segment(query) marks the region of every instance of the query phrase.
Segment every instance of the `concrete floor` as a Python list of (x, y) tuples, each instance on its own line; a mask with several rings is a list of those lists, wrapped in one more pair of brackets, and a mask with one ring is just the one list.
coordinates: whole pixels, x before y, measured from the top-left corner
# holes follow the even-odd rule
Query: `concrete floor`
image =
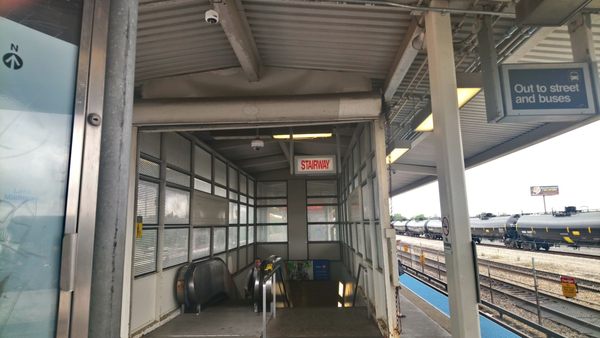
[[(377, 338), (382, 337), (374, 321), (368, 318), (365, 307), (346, 308), (328, 307), (297, 307), (295, 308), (277, 308), (277, 317), (269, 322), (267, 330), (268, 338), (286, 338), (291, 337), (314, 338), (318, 337)], [(261, 334), (261, 324), (262, 316), (252, 311), (250, 306), (228, 306), (224, 305), (208, 308), (200, 314), (182, 314), (143, 337), (152, 338), (205, 338), (214, 337), (259, 338)], [(401, 295), (401, 309), (404, 316), (401, 321), (402, 325), (401, 337), (419, 337), (435, 338), (450, 337), (449, 333), (403, 295)]]
[(450, 334), (427, 314), (413, 303), (402, 293), (400, 295), (400, 305), (401, 311), (404, 316), (401, 321), (402, 328), (401, 337), (428, 338), (434, 338), (451, 337)]
[(308, 338), (317, 337), (347, 337), (378, 338), (382, 337), (374, 321), (368, 318), (365, 307), (346, 308), (328, 307), (315, 307), (309, 308), (277, 309), (277, 318), (272, 320), (269, 324), (267, 330), (269, 338), (304, 337)]
[(209, 308), (199, 314), (182, 314), (155, 330), (144, 336), (150, 338), (173, 338), (177, 337), (196, 338), (225, 337), (248, 338), (259, 338), (261, 335), (261, 330), (262, 318), (258, 313), (254, 313), (250, 306), (218, 306)]

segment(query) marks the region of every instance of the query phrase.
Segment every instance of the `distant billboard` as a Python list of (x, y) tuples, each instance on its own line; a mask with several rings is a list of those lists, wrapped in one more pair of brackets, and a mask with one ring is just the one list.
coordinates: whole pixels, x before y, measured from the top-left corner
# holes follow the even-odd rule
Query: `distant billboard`
[(531, 196), (551, 196), (558, 195), (559, 193), (559, 187), (557, 186), (531, 186), (530, 189)]

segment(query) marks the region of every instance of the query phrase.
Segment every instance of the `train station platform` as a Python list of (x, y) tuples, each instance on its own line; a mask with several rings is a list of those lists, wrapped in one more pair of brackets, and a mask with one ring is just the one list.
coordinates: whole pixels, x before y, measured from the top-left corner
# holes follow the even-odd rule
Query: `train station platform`
[[(443, 315), (442, 320), (437, 315), (439, 314), (429, 312), (429, 316), (436, 317), (437, 321), (446, 324), (444, 318), (449, 318), (450, 314), (448, 297), (415, 278), (405, 273), (400, 276), (400, 282), (403, 288), (407, 289), (412, 293), (419, 297), (423, 302)], [(481, 335), (482, 338), (496, 338), (500, 337), (505, 338), (518, 338), (518, 335), (483, 315), (479, 315)], [(418, 331), (420, 335), (425, 331)], [(403, 320), (403, 329), (405, 326)]]

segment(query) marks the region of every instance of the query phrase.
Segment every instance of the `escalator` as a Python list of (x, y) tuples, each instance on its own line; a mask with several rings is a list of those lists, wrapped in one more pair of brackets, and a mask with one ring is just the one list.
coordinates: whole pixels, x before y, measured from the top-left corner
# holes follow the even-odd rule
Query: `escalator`
[[(179, 305), (183, 306), (185, 313), (198, 313), (208, 307), (221, 306), (244, 305), (257, 312), (262, 312), (263, 294), (266, 295), (267, 312), (271, 311), (273, 288), (271, 276), (275, 275), (275, 291), (278, 307), (291, 307), (288, 293), (289, 287), (282, 257), (271, 256), (264, 260), (257, 260), (248, 274), (243, 296), (240, 294), (224, 261), (218, 258), (213, 258), (184, 265), (178, 271), (175, 284), (176, 298)], [(263, 293), (263, 286), (266, 292)]]

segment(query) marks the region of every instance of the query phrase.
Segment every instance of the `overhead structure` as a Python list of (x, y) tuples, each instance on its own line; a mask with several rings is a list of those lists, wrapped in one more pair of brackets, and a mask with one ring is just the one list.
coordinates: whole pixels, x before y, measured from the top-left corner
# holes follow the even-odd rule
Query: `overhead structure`
[[(428, 41), (424, 18), (434, 12), (449, 19), (447, 29), (453, 45), (453, 65), (440, 70), (445, 76), (434, 81), (447, 83), (449, 67), (455, 76), (458, 113), (454, 122), (460, 124), (460, 136), (452, 130), (453, 151), (457, 151), (457, 138), (461, 146), (462, 165), (467, 168), (486, 162), (594, 121), (595, 117), (578, 122), (556, 122), (488, 123), (483, 87), (487, 72), (480, 57), (482, 47), (495, 50), (498, 63), (572, 61), (572, 50), (562, 42), (570, 38), (566, 27), (540, 27), (536, 25), (518, 25), (516, 16), (535, 20), (535, 11), (522, 16), (526, 11), (507, 1), (451, 2), (446, 9), (441, 1), (429, 7), (370, 1), (308, 1), (242, 0), (224, 9), (225, 2), (200, 1), (195, 8), (201, 13), (212, 8), (219, 12), (222, 20), (219, 25), (200, 24), (188, 25), (190, 4), (185, 2), (141, 2), (137, 84), (140, 95), (134, 107), (134, 123), (142, 129), (195, 131), (195, 135), (208, 141), (219, 138), (209, 129), (226, 126), (231, 129), (227, 137), (235, 136), (233, 129), (267, 124), (271, 127), (281, 127), (280, 133), (290, 135), (299, 124), (331, 124), (331, 130), (308, 130), (307, 133), (333, 132), (336, 140), (320, 140), (318, 147), (309, 140), (295, 140), (290, 136), (279, 139), (264, 139), (264, 149), (250, 152), (250, 139), (224, 139), (212, 143), (219, 152), (227, 152), (247, 172), (272, 172), (292, 169), (294, 156), (336, 154), (341, 163), (350, 151), (338, 145), (350, 143), (353, 135), (344, 134), (344, 124), (376, 119), (382, 112), (387, 119), (385, 156), (390, 155), (391, 195), (398, 194), (442, 177), (445, 183), (460, 166), (455, 162), (440, 165), (440, 144), (434, 136), (446, 127), (434, 122), (436, 113), (429, 71), (433, 69), (428, 60)], [(170, 54), (156, 48), (160, 42), (170, 44), (173, 39), (188, 41), (191, 53)], [(573, 36), (590, 40), (599, 21), (596, 15), (587, 14), (590, 20), (588, 31), (572, 26)], [(451, 209), (451, 221), (460, 223), (465, 210)], [(561, 12), (571, 21), (581, 8)], [(595, 10), (593, 2), (583, 6), (586, 11)], [(549, 2), (539, 2), (537, 10), (544, 9)], [(565, 18), (550, 18), (556, 22)], [(448, 197), (461, 200), (463, 196)]]
[(212, 1), (214, 8), (219, 13), (219, 22), (222, 27), (237, 58), (248, 80), (252, 82), (259, 80), (261, 69), (261, 60), (249, 25), (246, 19), (242, 5), (239, 0), (230, 0), (226, 1)]

